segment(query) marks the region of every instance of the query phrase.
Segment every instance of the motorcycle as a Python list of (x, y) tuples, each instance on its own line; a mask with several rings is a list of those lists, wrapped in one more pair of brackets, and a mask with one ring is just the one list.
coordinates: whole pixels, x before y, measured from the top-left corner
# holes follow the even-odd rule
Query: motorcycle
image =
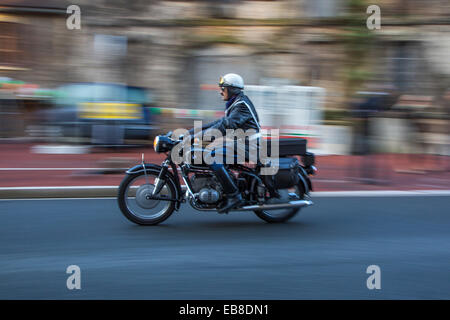
[[(226, 203), (227, 197), (220, 182), (207, 164), (194, 164), (183, 161), (177, 165), (172, 161), (171, 152), (182, 139), (171, 139), (170, 134), (160, 135), (154, 139), (154, 150), (158, 153), (164, 153), (168, 156), (160, 165), (149, 163), (145, 163), (143, 154), (141, 163), (127, 170), (126, 175), (118, 188), (118, 204), (123, 215), (129, 220), (140, 225), (157, 225), (170, 217), (174, 210), (179, 211), (181, 204), (187, 202), (195, 209), (199, 211), (215, 211)], [(316, 174), (314, 153), (306, 152), (306, 139), (279, 139), (279, 168), (277, 173), (273, 175), (261, 175), (262, 169), (267, 166), (267, 162), (262, 163), (258, 160), (256, 164), (231, 164), (226, 166), (238, 187), (243, 199), (242, 205), (230, 211), (252, 211), (260, 218), (270, 223), (283, 222), (293, 218), (302, 208), (314, 204), (309, 197), (313, 187), (309, 176)], [(181, 183), (180, 177), (184, 183), (184, 187)]]

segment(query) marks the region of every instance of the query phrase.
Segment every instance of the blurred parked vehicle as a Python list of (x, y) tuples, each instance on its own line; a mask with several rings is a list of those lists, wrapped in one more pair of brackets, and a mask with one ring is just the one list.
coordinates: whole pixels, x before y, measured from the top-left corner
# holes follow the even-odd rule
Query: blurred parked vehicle
[(106, 83), (75, 83), (62, 86), (58, 89), (53, 108), (47, 111), (45, 116), (47, 125), (57, 128), (57, 135), (64, 138), (74, 139), (78, 142), (102, 145), (122, 145), (136, 142), (140, 144), (150, 142), (152, 131), (158, 128), (153, 125), (150, 113), (150, 106), (152, 99), (150, 91), (145, 88)]

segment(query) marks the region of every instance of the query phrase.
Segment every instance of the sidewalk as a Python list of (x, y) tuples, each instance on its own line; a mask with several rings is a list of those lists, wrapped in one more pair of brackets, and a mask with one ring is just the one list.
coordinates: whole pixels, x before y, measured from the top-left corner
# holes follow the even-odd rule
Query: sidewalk
[[(141, 153), (144, 153), (146, 162), (161, 163), (166, 156), (154, 153), (151, 147), (132, 149), (127, 148), (114, 150), (108, 149), (91, 149), (89, 153), (77, 154), (55, 154), (35, 153), (31, 150), (36, 150), (36, 144), (9, 143), (0, 145), (0, 188), (33, 187), (104, 186), (118, 187), (124, 176), (124, 170), (141, 162)], [(450, 190), (450, 171), (444, 171), (421, 174), (395, 172), (394, 168), (409, 169), (408, 157), (392, 154), (382, 154), (363, 159), (355, 156), (320, 156), (316, 158), (317, 175), (312, 177), (314, 191), (352, 191), (375, 190)], [(359, 165), (361, 160), (368, 161), (366, 167), (372, 167), (371, 163), (375, 163), (377, 168), (375, 178), (377, 183), (371, 184), (367, 181), (361, 181)], [(441, 163), (445, 161), (448, 169), (448, 157), (441, 159)]]

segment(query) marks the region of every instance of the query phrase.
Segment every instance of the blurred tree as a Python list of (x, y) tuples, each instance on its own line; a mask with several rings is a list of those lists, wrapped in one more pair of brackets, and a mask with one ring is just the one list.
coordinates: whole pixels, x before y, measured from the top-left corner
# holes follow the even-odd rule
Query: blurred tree
[(345, 87), (345, 95), (348, 100), (356, 90), (357, 91), (372, 75), (370, 66), (367, 62), (367, 58), (374, 41), (375, 33), (367, 28), (366, 23), (368, 16), (366, 12), (368, 5), (365, 0), (347, 0), (347, 14), (344, 19), (347, 21), (347, 25), (344, 29), (343, 37), (344, 49), (346, 58), (344, 75)]

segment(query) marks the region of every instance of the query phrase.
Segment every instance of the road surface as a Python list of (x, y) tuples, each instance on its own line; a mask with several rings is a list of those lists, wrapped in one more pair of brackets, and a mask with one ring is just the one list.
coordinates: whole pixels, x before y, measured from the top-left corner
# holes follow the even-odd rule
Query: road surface
[[(0, 201), (0, 299), (450, 299), (450, 213), (448, 196), (430, 196), (426, 197), (361, 197), (316, 198), (314, 206), (304, 209), (290, 222), (283, 224), (267, 224), (251, 212), (234, 212), (227, 215), (195, 211), (186, 205), (159, 226), (145, 227), (132, 224), (121, 215), (115, 200), (111, 199), (57, 200), (28, 200)], [(77, 264), (81, 271), (81, 290), (69, 290), (66, 285), (67, 278), (66, 267)], [(380, 266), (380, 289), (368, 290), (366, 269), (372, 265)]]

